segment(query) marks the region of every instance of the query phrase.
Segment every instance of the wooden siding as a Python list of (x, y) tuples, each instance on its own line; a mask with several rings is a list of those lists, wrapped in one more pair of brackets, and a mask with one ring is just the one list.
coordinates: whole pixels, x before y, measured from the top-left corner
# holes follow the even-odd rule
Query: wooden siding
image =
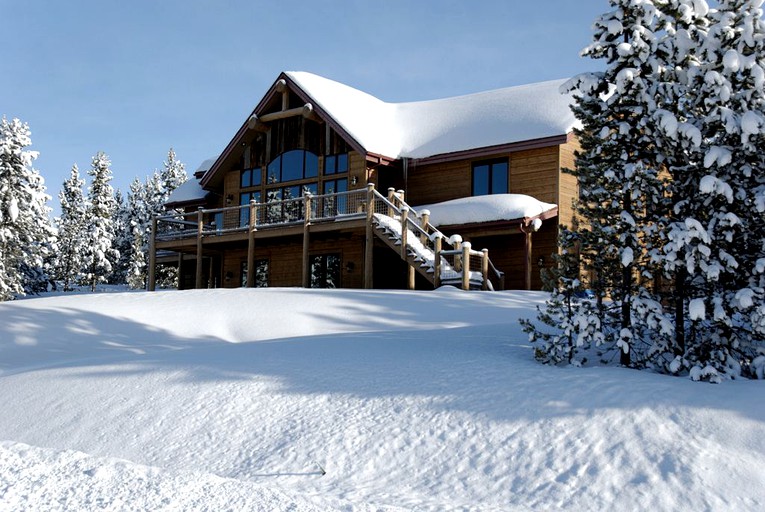
[[(302, 286), (302, 239), (297, 237), (276, 241), (266, 241), (258, 240), (255, 247), (255, 260), (269, 260), (269, 287)], [(341, 287), (346, 288), (363, 288), (363, 249), (364, 239), (363, 234), (347, 234), (313, 234), (309, 252), (311, 256), (321, 254), (339, 254), (341, 258)], [(230, 279), (224, 280), (224, 287), (240, 287), (242, 278), (241, 271), (242, 265), (247, 259), (247, 249), (243, 248), (224, 251), (222, 275), (230, 275)], [(345, 270), (349, 262), (353, 263), (353, 269), (349, 272)]]
[(457, 161), (421, 166), (409, 166), (408, 171), (406, 197), (408, 203), (412, 205), (430, 204), (463, 197), (471, 196), (471, 161)]
[(560, 146), (560, 164), (561, 168), (560, 179), (558, 194), (559, 218), (559, 223), (567, 226), (571, 228), (574, 214), (572, 204), (574, 200), (578, 197), (578, 186), (576, 177), (563, 171), (563, 169), (575, 169), (575, 152), (580, 150), (580, 146), (576, 138), (572, 138), (569, 142)]
[(558, 146), (515, 152), (510, 155), (510, 193), (525, 194), (545, 202), (557, 204), (558, 196), (557, 191), (559, 168)]

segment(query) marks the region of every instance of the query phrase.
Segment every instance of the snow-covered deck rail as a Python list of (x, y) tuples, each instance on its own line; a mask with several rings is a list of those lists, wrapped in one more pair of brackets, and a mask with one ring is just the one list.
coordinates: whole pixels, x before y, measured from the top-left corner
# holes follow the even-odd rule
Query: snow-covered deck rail
[(388, 190), (387, 197), (379, 193), (371, 183), (366, 188), (320, 195), (306, 194), (302, 197), (241, 205), (174, 213), (156, 217), (153, 223), (150, 259), (149, 288), (153, 289), (157, 242), (175, 242), (196, 240), (197, 265), (196, 274), (196, 286), (201, 288), (203, 241), (226, 235), (245, 234), (248, 238), (248, 269), (254, 265), (254, 234), (261, 230), (274, 230), (304, 226), (303, 284), (307, 287), (309, 233), (312, 225), (333, 222), (340, 228), (345, 222), (366, 220), (367, 234), (365, 261), (365, 286), (371, 287), (372, 273), (372, 246), (371, 237), (375, 234), (400, 253), (401, 258), (408, 263), (408, 282), (410, 288), (414, 288), (414, 271), (418, 271), (436, 287), (442, 284), (452, 284), (466, 289), (477, 288), (487, 290), (504, 289), (504, 277), (489, 260), (487, 250), (475, 251), (457, 235), (447, 237), (429, 223), (429, 210), (416, 211), (405, 202), (403, 191)]

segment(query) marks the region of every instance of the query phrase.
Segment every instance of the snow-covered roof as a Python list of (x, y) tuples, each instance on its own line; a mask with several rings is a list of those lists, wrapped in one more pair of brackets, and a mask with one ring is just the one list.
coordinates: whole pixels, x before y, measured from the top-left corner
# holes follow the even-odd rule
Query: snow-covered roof
[(527, 195), (519, 194), (494, 194), (488, 195), (461, 198), (434, 204), (421, 206), (414, 208), (419, 212), (425, 209), (430, 210), (430, 223), (435, 226), (458, 225), (520, 219), (529, 219), (537, 217), (557, 208), (557, 205), (543, 202)]
[(193, 175), (200, 175), (207, 172), (213, 165), (217, 161), (217, 156), (213, 157), (207, 159), (201, 163), (195, 171)]
[(191, 178), (173, 190), (165, 204), (168, 205), (188, 203), (204, 200), (209, 192), (202, 188), (197, 178)]
[(447, 153), (567, 134), (578, 124), (571, 110), (572, 96), (561, 94), (558, 89), (566, 80), (558, 80), (501, 89), (450, 98), (406, 103), (387, 103), (371, 95), (335, 81), (306, 72), (286, 72), (285, 74), (369, 152), (395, 158), (422, 158)]

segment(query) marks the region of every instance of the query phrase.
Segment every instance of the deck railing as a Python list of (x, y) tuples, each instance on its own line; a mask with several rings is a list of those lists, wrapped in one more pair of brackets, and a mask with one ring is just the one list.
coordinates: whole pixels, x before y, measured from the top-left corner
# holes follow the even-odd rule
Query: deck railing
[[(432, 272), (433, 285), (452, 284), (463, 288), (504, 289), (504, 274), (496, 269), (489, 259), (487, 250), (476, 251), (458, 235), (447, 237), (430, 223), (428, 210), (416, 211), (404, 201), (404, 191), (388, 190), (387, 196), (382, 195), (370, 184), (367, 188), (320, 195), (307, 194), (303, 197), (258, 203), (199, 210), (192, 212), (176, 212), (156, 217), (154, 235), (155, 241), (174, 241), (197, 238), (197, 253), (201, 254), (202, 239), (236, 233), (251, 233), (259, 230), (326, 222), (339, 222), (367, 218), (368, 229), (375, 225), (397, 236), (402, 259), (420, 264)], [(201, 271), (197, 268), (197, 282), (201, 281)], [(412, 274), (409, 285), (414, 286)]]

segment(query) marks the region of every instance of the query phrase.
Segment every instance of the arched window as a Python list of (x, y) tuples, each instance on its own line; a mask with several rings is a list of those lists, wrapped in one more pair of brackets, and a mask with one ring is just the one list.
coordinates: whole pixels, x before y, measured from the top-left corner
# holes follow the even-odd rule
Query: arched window
[(319, 169), (318, 160), (318, 156), (311, 152), (300, 149), (298, 150), (293, 150), (283, 153), (269, 163), (267, 169), (267, 179), (269, 184), (274, 183), (285, 182), (317, 177)]

